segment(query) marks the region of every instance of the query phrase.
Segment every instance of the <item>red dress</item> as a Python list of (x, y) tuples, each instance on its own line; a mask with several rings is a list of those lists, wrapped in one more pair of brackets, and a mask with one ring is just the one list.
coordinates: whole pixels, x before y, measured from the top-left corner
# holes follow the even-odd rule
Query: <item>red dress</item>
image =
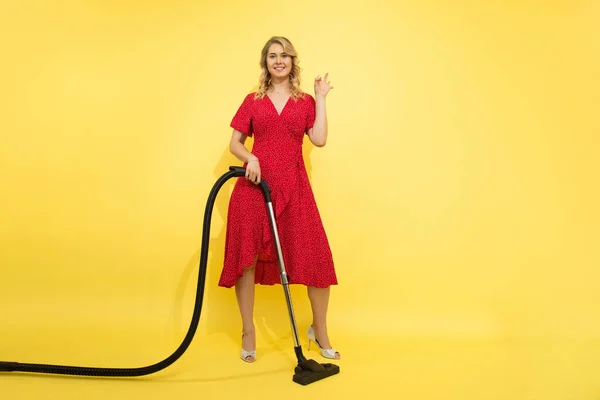
[[(269, 96), (254, 100), (254, 92), (246, 96), (231, 123), (232, 128), (254, 138), (252, 153), (260, 160), (261, 176), (269, 185), (285, 267), (290, 284), (302, 284), (307, 286), (326, 287), (337, 283), (332, 256), (328, 241), (308, 178), (302, 154), (302, 146), (305, 134), (315, 123), (315, 99), (308, 94), (297, 100), (290, 98), (279, 115)], [(242, 177), (236, 179), (228, 209), (224, 264), (218, 285), (224, 287), (233, 287), (245, 268), (250, 267), (258, 255), (255, 273), (255, 283), (266, 285), (281, 283), (276, 249), (272, 234), (265, 200), (261, 188)]]

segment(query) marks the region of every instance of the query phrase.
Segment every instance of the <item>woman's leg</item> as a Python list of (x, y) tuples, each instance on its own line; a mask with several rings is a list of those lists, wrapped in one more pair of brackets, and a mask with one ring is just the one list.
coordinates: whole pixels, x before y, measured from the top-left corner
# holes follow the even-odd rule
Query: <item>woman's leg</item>
[[(253, 314), (255, 290), (255, 267), (254, 265), (245, 269), (242, 277), (239, 278), (235, 286), (236, 295), (242, 320), (242, 349), (248, 351), (254, 351), (256, 348), (256, 343), (255, 330), (253, 320)], [(254, 357), (250, 356), (245, 361), (254, 361)]]
[[(313, 315), (313, 320), (312, 325), (316, 338), (323, 349), (331, 349), (332, 347), (327, 332), (327, 325), (326, 321), (328, 305), (330, 293), (330, 288), (318, 288), (309, 286), (307, 289), (309, 298), (310, 299)], [(336, 358), (340, 358), (339, 352), (336, 352)]]

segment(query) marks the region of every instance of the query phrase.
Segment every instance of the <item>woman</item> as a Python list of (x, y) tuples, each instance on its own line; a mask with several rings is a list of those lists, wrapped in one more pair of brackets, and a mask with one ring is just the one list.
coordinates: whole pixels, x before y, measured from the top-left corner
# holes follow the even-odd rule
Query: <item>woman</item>
[[(287, 38), (273, 36), (262, 49), (260, 63), (262, 71), (258, 90), (246, 96), (231, 123), (233, 130), (229, 150), (244, 163), (246, 178), (237, 180), (229, 204), (224, 266), (218, 286), (235, 288), (243, 325), (241, 358), (249, 363), (256, 360), (256, 342), (253, 315), (255, 284), (273, 285), (280, 282), (276, 251), (262, 191), (256, 186), (264, 178), (269, 184), (289, 284), (301, 284), (306, 285), (314, 320), (308, 329), (309, 349), (311, 341), (319, 347), (324, 357), (339, 359), (340, 355), (331, 345), (327, 332), (326, 317), (331, 285), (337, 283), (331, 252), (308, 178), (302, 154), (302, 145), (305, 134), (316, 147), (323, 147), (327, 141), (326, 96), (332, 87), (326, 77), (317, 77), (314, 82), (315, 98), (300, 89), (300, 71), (296, 50)], [(253, 151), (248, 151), (244, 145), (247, 137), (254, 137)]]

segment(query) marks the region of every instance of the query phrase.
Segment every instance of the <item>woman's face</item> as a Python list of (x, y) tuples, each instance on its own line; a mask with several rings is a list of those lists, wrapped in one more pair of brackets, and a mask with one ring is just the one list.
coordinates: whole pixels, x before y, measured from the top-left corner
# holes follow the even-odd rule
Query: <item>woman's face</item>
[(282, 80), (288, 77), (291, 71), (292, 65), (292, 57), (288, 55), (284, 52), (283, 46), (279, 44), (272, 44), (269, 48), (266, 59), (267, 68), (272, 77), (278, 80)]

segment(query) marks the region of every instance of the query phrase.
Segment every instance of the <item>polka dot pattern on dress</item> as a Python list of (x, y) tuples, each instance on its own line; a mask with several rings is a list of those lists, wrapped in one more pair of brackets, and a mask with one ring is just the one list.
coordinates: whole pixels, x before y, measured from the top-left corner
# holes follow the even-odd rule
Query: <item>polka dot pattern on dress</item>
[[(308, 177), (302, 154), (302, 146), (305, 135), (315, 122), (315, 100), (309, 93), (296, 100), (290, 97), (279, 115), (269, 96), (256, 99), (253, 92), (246, 96), (231, 122), (232, 128), (254, 138), (252, 152), (259, 160), (262, 179), (266, 180), (270, 188), (278, 232), (286, 270), (290, 284), (302, 284), (308, 286), (323, 287), (338, 284), (331, 250)], [(224, 264), (218, 286), (233, 287), (245, 268), (250, 267), (257, 257), (255, 283), (266, 285), (281, 283), (276, 248), (270, 225), (266, 204), (260, 187), (241, 177), (236, 180), (228, 208)]]

